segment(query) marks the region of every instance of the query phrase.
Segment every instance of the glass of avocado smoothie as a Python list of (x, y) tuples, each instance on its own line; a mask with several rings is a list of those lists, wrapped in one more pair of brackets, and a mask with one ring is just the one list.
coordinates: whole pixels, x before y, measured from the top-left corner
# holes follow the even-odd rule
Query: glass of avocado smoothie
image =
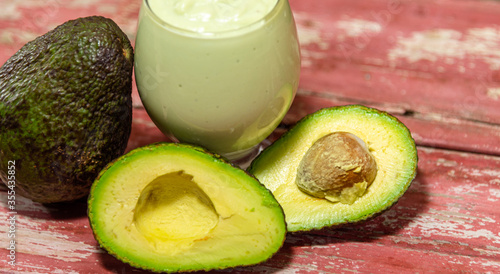
[(135, 48), (135, 74), (138, 90), (144, 106), (150, 117), (162, 132), (178, 141), (202, 146), (231, 160), (241, 159), (253, 153), (266, 138), (279, 124), (290, 107), (298, 86), (300, 67), (300, 52), (295, 23), (287, 0), (143, 0), (140, 12)]

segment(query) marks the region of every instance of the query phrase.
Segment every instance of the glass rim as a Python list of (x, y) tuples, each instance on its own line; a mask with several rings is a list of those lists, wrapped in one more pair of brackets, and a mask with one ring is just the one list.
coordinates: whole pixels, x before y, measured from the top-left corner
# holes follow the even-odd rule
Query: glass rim
[(220, 31), (215, 31), (203, 32), (192, 30), (185, 28), (179, 27), (167, 22), (159, 17), (153, 10), (149, 3), (150, 0), (143, 0), (144, 5), (147, 10), (152, 16), (153, 20), (163, 27), (168, 29), (176, 33), (186, 36), (208, 38), (214, 38), (235, 36), (234, 33), (246, 33), (254, 29), (256, 29), (268, 21), (277, 14), (281, 5), (288, 0), (276, 0), (276, 2), (272, 9), (262, 17), (248, 24), (232, 29)]

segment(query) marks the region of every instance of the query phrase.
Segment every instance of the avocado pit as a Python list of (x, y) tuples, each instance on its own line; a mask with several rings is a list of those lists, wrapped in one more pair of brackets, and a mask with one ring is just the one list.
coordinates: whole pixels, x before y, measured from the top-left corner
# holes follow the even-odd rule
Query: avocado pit
[(374, 158), (365, 142), (354, 134), (347, 132), (334, 132), (320, 138), (310, 147), (302, 159), (298, 167), (295, 183), (302, 192), (317, 198), (323, 198), (331, 202), (340, 202), (346, 204), (351, 204), (358, 198), (364, 194), (366, 190), (373, 182), (377, 174), (377, 164)]

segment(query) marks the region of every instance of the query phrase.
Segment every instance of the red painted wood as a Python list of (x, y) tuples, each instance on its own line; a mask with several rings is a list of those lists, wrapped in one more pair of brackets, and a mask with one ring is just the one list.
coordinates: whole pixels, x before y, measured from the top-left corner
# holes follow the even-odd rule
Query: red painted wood
[(457, 118), (494, 123), (500, 122), (500, 100), (498, 94), (500, 83), (500, 57), (498, 53), (500, 29), (498, 17), (500, 4), (490, 1), (389, 1), (385, 0), (369, 1), (342, 1), (320, 0), (311, 2), (291, 0), (291, 4), (297, 16), (304, 60), (301, 83), (303, 89), (362, 101), (396, 105), (415, 112), (432, 113)]
[[(234, 269), (238, 273), (336, 273), (351, 272), (374, 273), (448, 273), (465, 272), (500, 273), (500, 212), (497, 205), (500, 201), (500, 42), (500, 1), (450, 0), (384, 0), (362, 1), (334, 0), (289, 0), (296, 18), (303, 57), (300, 91), (282, 124), (268, 139), (274, 140), (304, 116), (324, 107), (348, 104), (362, 104), (388, 111), (407, 125), (418, 145), (419, 165), (417, 178), (396, 205), (379, 216), (360, 224), (303, 233), (289, 234), (282, 249), (269, 260), (256, 266)], [(117, 260), (98, 247), (88, 223), (85, 199), (62, 205), (44, 206), (17, 196), (15, 214), (8, 209), (7, 189), (0, 186), (0, 273), (142, 273)], [(77, 0), (19, 1), (0, 0), (0, 63), (4, 62), (25, 43), (69, 19), (97, 14), (113, 18), (134, 41), (140, 1), (124, 0), (81, 1)], [(127, 151), (156, 141), (170, 141), (153, 124), (142, 107), (136, 88), (133, 89), (133, 127)], [(16, 215), (16, 266), (8, 266), (10, 217)]]

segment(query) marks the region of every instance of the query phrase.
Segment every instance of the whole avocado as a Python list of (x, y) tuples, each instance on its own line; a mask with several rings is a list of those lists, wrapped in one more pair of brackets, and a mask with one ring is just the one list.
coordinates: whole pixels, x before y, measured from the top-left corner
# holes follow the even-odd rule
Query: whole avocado
[[(102, 168), (108, 163), (124, 153), (131, 132), (132, 110), (131, 91), (132, 87), (133, 49), (128, 38), (114, 21), (100, 16), (92, 16), (68, 21), (25, 45), (8, 60), (0, 69), (0, 177), (5, 184), (15, 177), (15, 192), (36, 202), (51, 203), (75, 200), (88, 195), (91, 185)], [(12, 182), (8, 185), (13, 188)]]

